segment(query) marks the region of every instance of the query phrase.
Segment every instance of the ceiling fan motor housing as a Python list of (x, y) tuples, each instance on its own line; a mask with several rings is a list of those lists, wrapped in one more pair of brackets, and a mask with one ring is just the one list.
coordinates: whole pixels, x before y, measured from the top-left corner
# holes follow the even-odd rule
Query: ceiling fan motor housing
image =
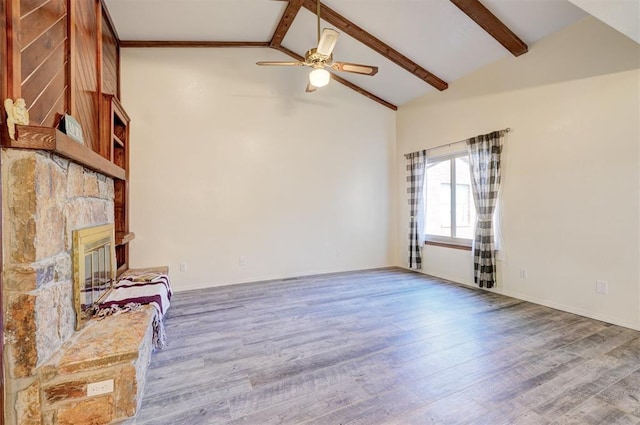
[(328, 56), (317, 53), (317, 48), (312, 48), (305, 53), (305, 61), (307, 65), (314, 67), (323, 67), (328, 63), (332, 62), (333, 55), (332, 54)]

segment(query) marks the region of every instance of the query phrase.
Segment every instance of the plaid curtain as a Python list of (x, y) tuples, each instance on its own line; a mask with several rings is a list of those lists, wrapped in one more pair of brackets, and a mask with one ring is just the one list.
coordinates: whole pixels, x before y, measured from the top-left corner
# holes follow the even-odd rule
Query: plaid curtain
[(502, 141), (505, 131), (496, 131), (485, 135), (481, 135), (467, 140), (472, 188), (476, 211), (476, 217), (475, 235), (473, 244), (474, 260), (474, 281), (481, 287), (491, 288), (496, 284), (495, 242), (494, 237), (493, 220), (501, 178), (501, 171), (500, 160), (502, 149)]
[(424, 217), (425, 213), (424, 202), (424, 180), (426, 165), (426, 150), (420, 151), (405, 155), (407, 162), (406, 168), (407, 172), (407, 180), (408, 186), (407, 191), (410, 208), (409, 233), (409, 256), (408, 261), (410, 269), (422, 269), (422, 260), (421, 249), (424, 242)]

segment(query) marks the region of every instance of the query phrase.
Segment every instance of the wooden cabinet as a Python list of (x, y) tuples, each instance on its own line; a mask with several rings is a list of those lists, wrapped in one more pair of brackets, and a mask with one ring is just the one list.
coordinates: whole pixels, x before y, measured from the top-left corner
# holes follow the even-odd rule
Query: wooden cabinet
[(100, 154), (118, 166), (125, 170), (125, 179), (114, 179), (115, 199), (114, 197), (115, 220), (117, 273), (119, 275), (129, 268), (129, 242), (136, 236), (129, 230), (129, 190), (128, 186), (129, 172), (129, 125), (130, 119), (116, 97), (112, 95), (102, 94), (101, 114), (102, 120), (100, 127), (101, 133)]

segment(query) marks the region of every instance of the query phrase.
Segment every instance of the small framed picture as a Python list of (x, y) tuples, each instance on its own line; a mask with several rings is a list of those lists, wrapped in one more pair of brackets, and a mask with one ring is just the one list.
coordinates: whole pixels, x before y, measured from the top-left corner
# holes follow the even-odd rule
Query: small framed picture
[(65, 114), (62, 119), (59, 126), (59, 130), (67, 135), (79, 143), (84, 144), (82, 128), (79, 122), (69, 114)]

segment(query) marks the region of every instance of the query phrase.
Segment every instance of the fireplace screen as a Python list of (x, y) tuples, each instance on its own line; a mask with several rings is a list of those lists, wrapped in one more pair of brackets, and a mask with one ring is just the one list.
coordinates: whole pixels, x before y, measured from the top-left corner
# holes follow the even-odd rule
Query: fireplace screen
[(90, 318), (96, 307), (111, 290), (116, 274), (114, 238), (114, 224), (109, 224), (73, 231), (74, 281), (74, 304), (76, 316), (76, 329), (79, 330), (83, 326), (84, 322)]

